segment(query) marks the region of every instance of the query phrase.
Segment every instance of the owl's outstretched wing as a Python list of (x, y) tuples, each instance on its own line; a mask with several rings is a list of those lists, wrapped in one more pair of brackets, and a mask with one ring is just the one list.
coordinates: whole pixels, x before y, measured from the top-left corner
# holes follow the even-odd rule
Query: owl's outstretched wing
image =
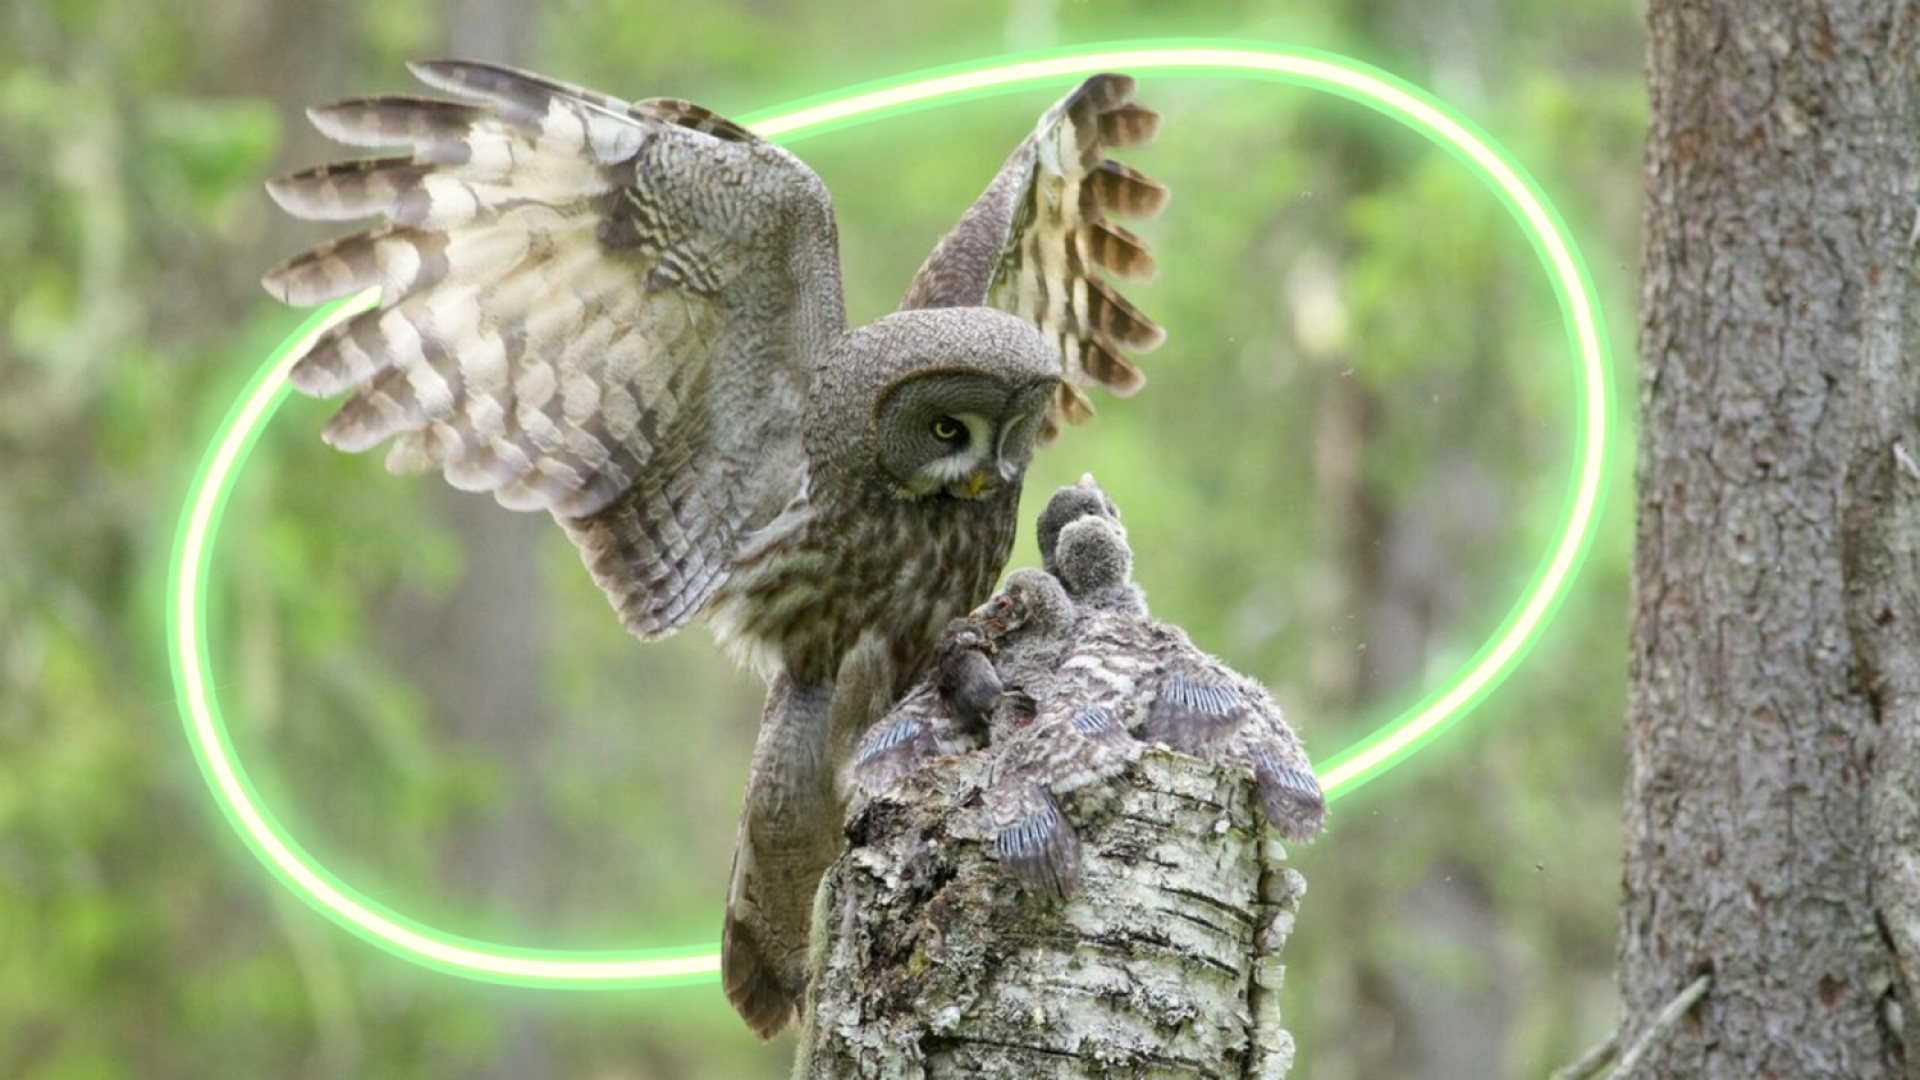
[(1097, 384), (1122, 397), (1137, 391), (1145, 379), (1126, 354), (1147, 352), (1159, 345), (1165, 333), (1113, 289), (1095, 268), (1125, 279), (1145, 279), (1155, 271), (1151, 254), (1143, 240), (1112, 222), (1109, 217), (1152, 217), (1164, 207), (1167, 189), (1106, 156), (1107, 151), (1145, 145), (1157, 131), (1159, 115), (1134, 101), (1135, 81), (1121, 74), (1093, 75), (1046, 112), (984, 191), (922, 265), (903, 300), (902, 308), (991, 305), (1028, 319), (1061, 349), (1065, 376), (1046, 417), (1041, 440), (1051, 440), (1062, 423), (1084, 422), (1094, 411), (1082, 388)]
[(724, 580), (737, 544), (786, 505), (802, 484), (801, 429), (810, 359), (844, 324), (830, 201), (816, 176), (796, 159), (711, 112), (672, 98), (629, 103), (511, 69), (469, 61), (411, 64), (415, 76), (459, 101), (400, 96), (353, 99), (309, 110), (320, 131), (352, 146), (410, 146), (412, 154), (319, 167), (271, 181), (268, 192), (291, 214), (318, 220), (384, 217), (384, 224), (293, 257), (265, 275), (266, 289), (289, 304), (310, 305), (379, 288), (381, 303), (320, 337), (290, 371), (295, 388), (318, 396), (352, 392), (324, 430), (330, 444), (355, 452), (392, 439), (387, 465), (396, 471), (437, 468), (455, 488), (490, 492), (507, 508), (550, 511), (564, 523), (631, 631), (653, 637), (680, 627)]

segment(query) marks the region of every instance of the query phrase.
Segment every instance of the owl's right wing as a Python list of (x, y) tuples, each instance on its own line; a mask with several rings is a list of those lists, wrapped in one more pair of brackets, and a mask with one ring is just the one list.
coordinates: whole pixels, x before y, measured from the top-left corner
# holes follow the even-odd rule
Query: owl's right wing
[(309, 110), (320, 131), (351, 146), (411, 146), (411, 154), (325, 166), (271, 181), (268, 191), (289, 213), (318, 220), (384, 217), (384, 224), (295, 256), (265, 275), (266, 289), (288, 304), (311, 305), (377, 288), (381, 303), (321, 336), (290, 370), (294, 387), (313, 396), (352, 392), (324, 430), (328, 443), (355, 452), (392, 439), (387, 465), (395, 471), (438, 469), (455, 488), (488, 492), (509, 509), (549, 511), (564, 523), (629, 629), (645, 637), (669, 633), (694, 615), (724, 580), (737, 545), (800, 491), (804, 467), (801, 432), (810, 361), (844, 325), (831, 204), (816, 176), (796, 159), (711, 112), (671, 99), (626, 102), (511, 69), (475, 62), (439, 61), (410, 65), (418, 79), (461, 100), (387, 96), (345, 101)]
[(1051, 441), (1063, 423), (1081, 423), (1094, 412), (1083, 388), (1096, 385), (1124, 397), (1142, 387), (1145, 378), (1126, 354), (1152, 351), (1165, 337), (1160, 327), (1132, 305), (1097, 270), (1131, 281), (1151, 277), (1156, 267), (1146, 243), (1111, 219), (1152, 217), (1164, 209), (1167, 189), (1106, 155), (1109, 150), (1143, 146), (1157, 133), (1159, 114), (1135, 101), (1135, 80), (1117, 73), (1093, 75), (1049, 109), (916, 273), (901, 308), (991, 306), (1025, 318), (1058, 347), (1063, 362), (1062, 382), (1043, 422), (1042, 442)]

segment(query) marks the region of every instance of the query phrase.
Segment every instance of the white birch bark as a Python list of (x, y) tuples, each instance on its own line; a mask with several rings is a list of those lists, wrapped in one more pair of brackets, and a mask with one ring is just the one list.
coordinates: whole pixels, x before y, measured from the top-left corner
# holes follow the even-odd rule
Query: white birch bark
[(1083, 868), (1078, 892), (1063, 905), (1047, 906), (1018, 891), (979, 838), (964, 835), (963, 810), (977, 800), (991, 765), (978, 754), (929, 767), (856, 813), (849, 825), (852, 845), (826, 876), (816, 910), (812, 992), (794, 1075), (799, 1080), (1006, 1077), (1280, 1078), (1292, 1063), (1293, 1041), (1281, 1024), (1282, 952), (1305, 887), (1253, 802), (1251, 775), (1152, 748), (1127, 773), (1088, 798), (1062, 800), (1082, 842)]

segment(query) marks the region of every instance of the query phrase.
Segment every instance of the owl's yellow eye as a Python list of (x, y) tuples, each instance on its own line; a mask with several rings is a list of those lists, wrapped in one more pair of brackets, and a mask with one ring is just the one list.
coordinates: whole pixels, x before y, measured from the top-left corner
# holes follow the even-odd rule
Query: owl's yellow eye
[(931, 426), (932, 434), (938, 439), (945, 442), (957, 442), (962, 440), (966, 431), (965, 427), (952, 417), (942, 417), (935, 420)]

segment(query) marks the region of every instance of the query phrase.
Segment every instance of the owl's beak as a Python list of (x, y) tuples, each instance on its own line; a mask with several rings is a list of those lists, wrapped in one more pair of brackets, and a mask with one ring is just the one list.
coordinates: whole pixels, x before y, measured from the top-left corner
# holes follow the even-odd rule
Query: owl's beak
[(968, 473), (964, 479), (954, 481), (947, 489), (950, 494), (959, 498), (974, 500), (993, 495), (1004, 486), (1013, 483), (1020, 475), (1020, 468), (1015, 462), (997, 461), (981, 465)]
[(965, 478), (955, 483), (949, 490), (956, 496), (971, 500), (991, 496), (1011, 480), (1005, 468), (989, 463), (970, 471)]

